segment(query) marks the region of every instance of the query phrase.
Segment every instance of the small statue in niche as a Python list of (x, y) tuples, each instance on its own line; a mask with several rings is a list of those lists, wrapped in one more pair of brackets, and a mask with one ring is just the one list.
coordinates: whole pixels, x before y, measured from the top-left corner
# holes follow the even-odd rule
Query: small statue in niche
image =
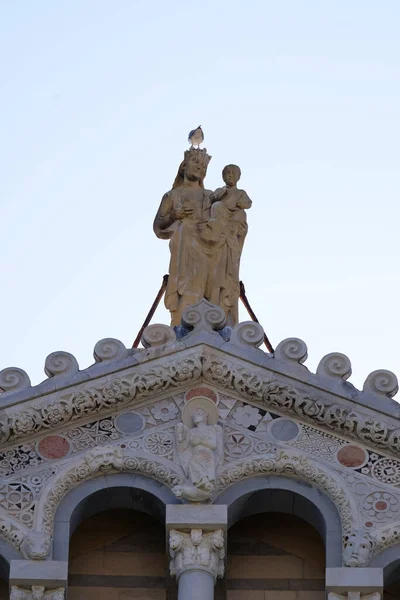
[(178, 424), (176, 430), (176, 448), (181, 465), (190, 483), (176, 486), (172, 490), (177, 497), (196, 502), (201, 502), (210, 498), (215, 488), (216, 470), (218, 463), (222, 458), (222, 428), (216, 424), (218, 419), (218, 411), (216, 406), (210, 399), (197, 397), (187, 403), (182, 414), (183, 423)]

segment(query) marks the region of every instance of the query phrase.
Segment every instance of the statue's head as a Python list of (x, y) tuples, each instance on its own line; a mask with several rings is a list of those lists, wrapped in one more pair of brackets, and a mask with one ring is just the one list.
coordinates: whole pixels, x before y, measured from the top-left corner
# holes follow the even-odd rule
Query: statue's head
[(240, 179), (241, 175), (241, 171), (238, 165), (230, 164), (225, 166), (222, 172), (222, 177), (227, 186), (231, 187), (237, 184)]
[(207, 171), (208, 164), (211, 159), (211, 156), (207, 154), (206, 149), (191, 148), (185, 152), (184, 159), (180, 165), (173, 185), (173, 189), (182, 186), (184, 183), (185, 179), (192, 182), (198, 182), (200, 187), (204, 187), (203, 181), (204, 181)]
[(374, 548), (374, 543), (372, 537), (366, 532), (360, 531), (358, 532), (347, 535), (344, 539), (344, 545), (343, 556), (345, 565), (351, 567), (365, 567), (369, 564)]
[(205, 410), (201, 408), (197, 408), (193, 414), (192, 418), (194, 425), (199, 425), (197, 424), (203, 423), (207, 424), (207, 414)]

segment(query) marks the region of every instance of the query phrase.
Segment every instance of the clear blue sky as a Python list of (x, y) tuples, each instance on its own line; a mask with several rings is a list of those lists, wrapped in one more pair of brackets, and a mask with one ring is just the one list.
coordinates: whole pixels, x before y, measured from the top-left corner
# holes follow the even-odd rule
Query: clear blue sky
[[(287, 337), (301, 337), (309, 347), (308, 367), (313, 371), (323, 355), (333, 351), (345, 352), (353, 362), (352, 382), (360, 388), (369, 371), (385, 367), (400, 374), (399, 246), (400, 194), (400, 0), (249, 0), (176, 1), (123, 0), (1, 1), (0, 6), (0, 83), (1, 325), (0, 368), (16, 365), (26, 370), (35, 384), (42, 380), (44, 359), (53, 350), (67, 350), (75, 355), (83, 369), (93, 362), (92, 351), (97, 339), (114, 336), (130, 346), (168, 268), (168, 244), (154, 237), (151, 225), (162, 194), (170, 188), (186, 146), (187, 131), (202, 123), (211, 160), (206, 185), (211, 190), (221, 185), (221, 167), (234, 161), (242, 168), (242, 185), (254, 202), (248, 214), (249, 231), (242, 259), (241, 275), (255, 311), (274, 344)], [(168, 313), (161, 307), (155, 319), (168, 324)]]

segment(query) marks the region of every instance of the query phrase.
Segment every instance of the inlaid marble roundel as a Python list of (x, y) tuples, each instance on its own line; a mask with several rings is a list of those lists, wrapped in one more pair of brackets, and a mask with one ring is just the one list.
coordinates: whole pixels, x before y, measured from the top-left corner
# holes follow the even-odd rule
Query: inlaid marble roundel
[(277, 419), (272, 423), (271, 428), (271, 432), (275, 439), (281, 441), (290, 441), (296, 438), (299, 432), (299, 428), (297, 424), (291, 420), (282, 418), (283, 419)]
[(358, 446), (352, 445), (346, 445), (339, 449), (337, 453), (337, 459), (339, 463), (346, 467), (352, 468), (356, 468), (361, 466), (365, 463), (368, 458), (367, 452), (362, 448)]
[(70, 444), (67, 439), (60, 435), (49, 435), (42, 439), (38, 444), (38, 452), (43, 458), (50, 459), (57, 459), (65, 457), (69, 453), (70, 449)]
[(115, 422), (115, 427), (122, 433), (126, 434), (130, 434), (139, 432), (144, 429), (145, 423), (141, 415), (137, 413), (131, 412), (120, 414), (120, 415), (116, 417)]

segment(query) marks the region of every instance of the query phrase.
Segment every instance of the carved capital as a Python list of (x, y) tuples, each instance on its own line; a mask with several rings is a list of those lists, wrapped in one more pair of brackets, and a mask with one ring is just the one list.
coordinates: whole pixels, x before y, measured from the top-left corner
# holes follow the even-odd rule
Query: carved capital
[(381, 600), (381, 593), (377, 592), (367, 594), (363, 594), (357, 591), (350, 591), (343, 595), (332, 592), (328, 592), (328, 600)]
[(64, 600), (65, 596), (65, 589), (62, 587), (54, 589), (47, 589), (43, 586), (33, 586), (29, 588), (25, 588), (13, 585), (10, 592), (10, 600)]
[(190, 532), (171, 530), (169, 534), (169, 548), (171, 557), (170, 566), (171, 575), (179, 578), (182, 573), (192, 570), (202, 570), (211, 574), (215, 578), (224, 576), (224, 563), (225, 549), (224, 534), (222, 529), (218, 529), (210, 532), (206, 532), (201, 529), (191, 529)]

